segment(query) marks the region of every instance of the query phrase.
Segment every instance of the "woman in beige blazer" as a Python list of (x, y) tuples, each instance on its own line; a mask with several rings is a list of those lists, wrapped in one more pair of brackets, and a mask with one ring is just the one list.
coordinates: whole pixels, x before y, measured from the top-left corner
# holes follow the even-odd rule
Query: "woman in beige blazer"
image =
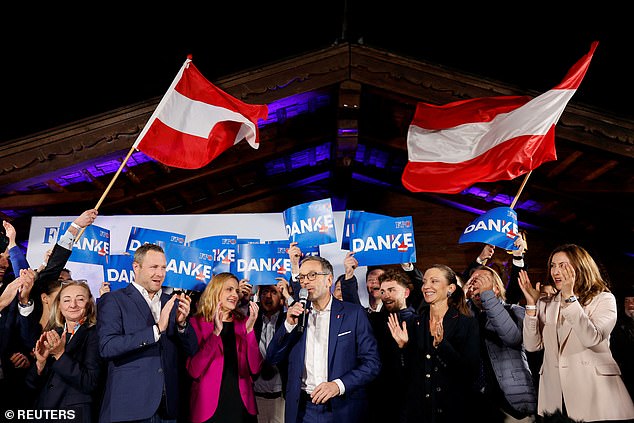
[(617, 315), (616, 301), (602, 277), (596, 263), (584, 248), (573, 244), (558, 246), (551, 254), (548, 261), (550, 275), (559, 293), (550, 298), (539, 297), (539, 282), (534, 289), (525, 271), (520, 272), (519, 281), (520, 287), (526, 298), (526, 312), (523, 329), (523, 334), (526, 351), (544, 350), (544, 358), (540, 373), (538, 400), (538, 414), (542, 416), (560, 410), (573, 420), (594, 421), (631, 421), (634, 417), (634, 405), (620, 376), (620, 369), (610, 353), (609, 342), (610, 334), (616, 323)]

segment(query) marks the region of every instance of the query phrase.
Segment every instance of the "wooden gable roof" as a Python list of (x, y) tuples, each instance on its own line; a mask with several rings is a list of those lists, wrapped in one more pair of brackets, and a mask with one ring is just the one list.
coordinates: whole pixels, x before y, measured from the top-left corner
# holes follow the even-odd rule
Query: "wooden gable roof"
[[(207, 166), (196, 171), (169, 168), (136, 151), (100, 207), (101, 214), (176, 214), (246, 212), (277, 212), (306, 201), (331, 197), (335, 209), (357, 209), (392, 215), (413, 215), (420, 260), (439, 261), (461, 267), (474, 251), (455, 245), (460, 233), (478, 212), (509, 205), (516, 195), (523, 179), (477, 184), (460, 194), (444, 195), (408, 192), (399, 181), (407, 159), (406, 134), (418, 101), (442, 104), (462, 99), (503, 95), (539, 95), (508, 85), (365, 46), (345, 43), (212, 81), (228, 93), (250, 104), (269, 104), (270, 116), (261, 126), (260, 147), (256, 151), (243, 142), (228, 150)], [(634, 142), (634, 123), (576, 103), (573, 96), (556, 128), (557, 161), (546, 163), (533, 171), (515, 206), (521, 225), (529, 232), (540, 266), (554, 244), (571, 241), (600, 250), (615, 260), (614, 271), (619, 274), (623, 264), (631, 266), (634, 249), (634, 221), (627, 205), (632, 203)], [(26, 240), (32, 215), (74, 215), (95, 205), (161, 98), (152, 99), (0, 145), (0, 213), (14, 224), (22, 241)]]

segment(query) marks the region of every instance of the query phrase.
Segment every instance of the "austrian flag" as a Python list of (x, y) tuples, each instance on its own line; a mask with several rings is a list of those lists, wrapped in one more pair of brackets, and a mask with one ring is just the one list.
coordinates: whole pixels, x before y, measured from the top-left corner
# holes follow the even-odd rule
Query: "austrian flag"
[(140, 134), (133, 147), (164, 164), (169, 166), (188, 169), (196, 169), (205, 166), (224, 151), (246, 138), (247, 142), (256, 150), (259, 146), (258, 119), (266, 119), (268, 115), (268, 105), (250, 105), (240, 101), (211, 84), (197, 69), (189, 56)]
[(555, 139), (555, 127), (568, 102), (576, 91), (584, 77), (598, 43), (593, 41), (589, 52), (574, 65), (560, 84), (536, 98), (511, 96), (468, 99), (440, 106), (419, 103), (408, 132), (407, 142), (409, 159), (402, 176), (402, 183), (410, 191), (417, 192), (458, 193), (477, 182), (491, 182), (499, 180), (511, 180), (536, 168), (545, 162), (556, 160)]

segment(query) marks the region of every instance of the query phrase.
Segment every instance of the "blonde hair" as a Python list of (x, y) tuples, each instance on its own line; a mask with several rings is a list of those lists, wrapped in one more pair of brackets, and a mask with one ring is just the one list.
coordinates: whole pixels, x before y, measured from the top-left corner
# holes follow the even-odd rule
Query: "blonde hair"
[[(200, 315), (210, 322), (214, 320), (214, 314), (218, 305), (223, 288), (226, 281), (233, 279), (239, 284), (239, 281), (237, 277), (231, 273), (227, 272), (223, 272), (213, 276), (198, 300), (196, 315)], [(243, 319), (244, 317), (243, 313), (237, 308), (231, 312), (234, 319), (239, 320)]]
[(494, 286), (498, 288), (498, 297), (505, 301), (506, 301), (506, 291), (505, 286), (499, 274), (496, 270), (492, 268), (487, 266), (482, 265), (477, 267), (476, 267), (472, 273), (478, 270), (483, 270), (489, 272), (493, 277), (494, 282)]
[(96, 305), (89, 286), (84, 280), (68, 280), (64, 281), (61, 281), (61, 288), (54, 300), (51, 307), (49, 321), (45, 330), (51, 330), (57, 328), (63, 328), (65, 324), (65, 319), (62, 313), (60, 305), (61, 300), (64, 290), (71, 286), (80, 286), (87, 292), (88, 296), (85, 309), (84, 318), (84, 324), (88, 327), (94, 326), (97, 320), (96, 311)]

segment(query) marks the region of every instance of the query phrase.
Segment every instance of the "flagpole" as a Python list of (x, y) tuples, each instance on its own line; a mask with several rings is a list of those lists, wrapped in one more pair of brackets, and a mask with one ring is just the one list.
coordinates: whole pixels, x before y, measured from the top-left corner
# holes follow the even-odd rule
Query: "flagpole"
[(510, 206), (511, 209), (513, 209), (522, 191), (526, 184), (528, 179), (532, 172), (532, 170), (526, 174), (526, 175), (514, 199)]
[[(104, 192), (94, 208), (98, 210), (101, 205), (120, 174), (122, 170), (131, 156), (136, 149), (134, 144), (130, 149), (123, 161), (111, 180), (109, 184), (104, 191)], [(81, 229), (76, 238), (78, 241), (85, 231), (85, 227)]]
[[(526, 184), (530, 175), (531, 175), (532, 171), (531, 169), (526, 175), (515, 197), (510, 206), (512, 210), (516, 204), (518, 199)], [(488, 260), (484, 258), (482, 265), (486, 265), (486, 264)], [(513, 252), (509, 250), (508, 253), (510, 254)]]
[[(163, 109), (167, 100), (182, 76), (185, 68), (187, 67), (192, 60), (192, 56), (188, 54), (187, 58), (165, 94), (148, 120), (124, 159), (116, 173), (114, 175), (95, 207), (96, 210), (98, 210), (110, 190), (129, 159), (149, 129), (156, 117)], [(86, 228), (82, 228), (75, 239), (78, 240), (83, 234)]]

